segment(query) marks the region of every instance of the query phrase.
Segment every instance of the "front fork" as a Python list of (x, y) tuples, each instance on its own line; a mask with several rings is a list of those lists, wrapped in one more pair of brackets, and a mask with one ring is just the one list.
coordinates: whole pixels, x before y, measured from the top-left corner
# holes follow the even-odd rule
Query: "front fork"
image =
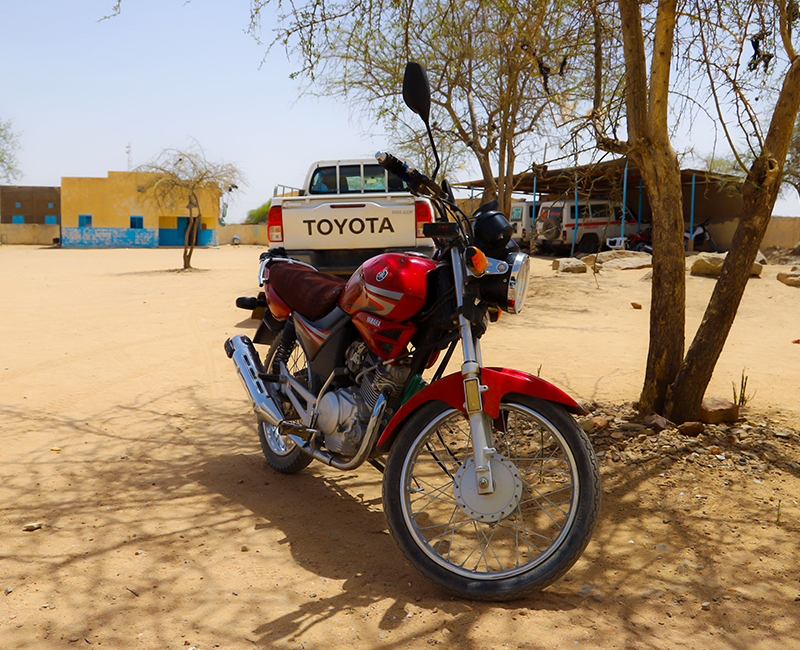
[(490, 417), (483, 411), (481, 393), (488, 389), (480, 383), (481, 356), (479, 340), (474, 337), (471, 324), (463, 314), (465, 283), (461, 252), (454, 248), (450, 250), (456, 289), (456, 300), (459, 311), (459, 325), (464, 361), (461, 367), (465, 397), (465, 407), (469, 420), (478, 494), (489, 495), (494, 493), (494, 483), (492, 477), (490, 462), (490, 455), (497, 452), (493, 447), (492, 425)]

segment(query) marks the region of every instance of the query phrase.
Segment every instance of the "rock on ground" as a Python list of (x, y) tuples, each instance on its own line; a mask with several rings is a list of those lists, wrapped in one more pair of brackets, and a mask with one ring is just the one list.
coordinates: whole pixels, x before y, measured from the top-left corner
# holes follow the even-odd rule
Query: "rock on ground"
[(589, 270), (585, 262), (575, 258), (565, 258), (556, 260), (553, 263), (553, 269), (559, 271), (559, 273), (585, 273)]
[(739, 416), (739, 406), (723, 398), (706, 398), (702, 401), (699, 417), (700, 421), (707, 424), (718, 424), (724, 422), (735, 422)]
[(646, 253), (638, 253), (641, 255), (645, 255), (647, 257), (638, 258), (616, 258), (602, 263), (602, 268), (605, 270), (611, 269), (620, 270), (634, 270), (648, 268), (653, 268), (652, 259), (650, 255)]
[(777, 275), (777, 279), (781, 282), (789, 286), (800, 287), (800, 266), (794, 265), (789, 272), (779, 272)]
[[(691, 267), (690, 273), (695, 276), (699, 275), (717, 277), (720, 273), (727, 253), (701, 253), (694, 258)], [(759, 259), (751, 266), (750, 276), (760, 276), (765, 262), (760, 261), (764, 256), (760, 254)]]

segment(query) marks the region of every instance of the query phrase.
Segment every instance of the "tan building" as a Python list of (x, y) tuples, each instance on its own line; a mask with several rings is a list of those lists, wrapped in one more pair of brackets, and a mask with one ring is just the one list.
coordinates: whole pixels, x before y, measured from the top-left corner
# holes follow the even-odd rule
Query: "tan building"
[[(183, 246), (190, 211), (184, 200), (169, 208), (161, 208), (154, 201), (148, 200), (141, 190), (146, 175), (130, 172), (109, 172), (107, 178), (86, 178), (62, 177), (61, 196), (61, 242), (63, 247), (142, 247)], [(217, 246), (218, 242), (219, 191), (214, 187), (198, 194), (202, 217), (196, 243), (199, 246)]]

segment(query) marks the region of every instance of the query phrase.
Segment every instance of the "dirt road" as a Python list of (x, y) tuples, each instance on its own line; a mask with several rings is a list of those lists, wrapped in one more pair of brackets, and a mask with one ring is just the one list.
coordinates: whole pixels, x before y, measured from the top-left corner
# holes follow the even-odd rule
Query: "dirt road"
[[(777, 283), (772, 265), (750, 286), (709, 392), (727, 398), (745, 367), (754, 397), (745, 428), (709, 433), (688, 450), (668, 449), (645, 432), (627, 440), (596, 434), (605, 482), (601, 524), (585, 555), (566, 577), (534, 599), (500, 605), (452, 600), (406, 565), (387, 533), (380, 502), (380, 476), (371, 466), (345, 475), (315, 464), (296, 477), (273, 474), (262, 461), (252, 414), (221, 343), (253, 326), (233, 304), (235, 296), (252, 294), (259, 250), (250, 247), (197, 250), (193, 261), (201, 271), (179, 274), (180, 250), (67, 250), (4, 246), (0, 248), (0, 593), (0, 649), (72, 647), (278, 649), (473, 648), (770, 649), (800, 647), (800, 473), (796, 429), (800, 421), (800, 322), (800, 291)], [(638, 397), (645, 359), (650, 284), (639, 281), (644, 271), (618, 271), (599, 276), (554, 276), (549, 260), (533, 260), (532, 294), (522, 316), (502, 318), (483, 340), (484, 360), (536, 372), (580, 399), (618, 405)], [(688, 278), (688, 328), (695, 328), (714, 281)], [(639, 452), (648, 445), (655, 450), (650, 461)]]

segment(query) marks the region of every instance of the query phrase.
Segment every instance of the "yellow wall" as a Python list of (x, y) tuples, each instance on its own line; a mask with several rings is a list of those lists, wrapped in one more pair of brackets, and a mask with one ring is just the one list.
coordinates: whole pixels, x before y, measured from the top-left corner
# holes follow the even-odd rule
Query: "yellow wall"
[(259, 245), (268, 247), (271, 245), (268, 239), (268, 230), (266, 222), (261, 224), (231, 224), (221, 227), (219, 231), (219, 245), (227, 245), (233, 243), (233, 237), (239, 236), (239, 243), (245, 245)]
[(0, 224), (0, 244), (43, 245), (52, 246), (54, 241), (60, 237), (60, 229), (58, 225), (26, 224)]
[[(148, 175), (134, 172), (109, 172), (107, 178), (93, 178), (63, 177), (61, 188), (61, 223), (64, 228), (74, 228), (79, 226), (79, 215), (92, 215), (92, 228), (130, 228), (130, 216), (142, 216), (144, 229), (159, 229), (159, 217), (172, 217), (174, 222), (179, 215), (185, 217), (189, 214), (185, 198), (177, 202), (176, 207), (162, 210), (152, 201), (146, 199), (139, 189)], [(218, 228), (219, 192), (215, 188), (198, 193), (203, 217), (202, 222), (207, 228), (214, 229)]]
[(774, 246), (785, 248), (790, 248), (800, 244), (800, 217), (772, 217), (769, 224), (761, 246), (762, 250), (769, 247)]

